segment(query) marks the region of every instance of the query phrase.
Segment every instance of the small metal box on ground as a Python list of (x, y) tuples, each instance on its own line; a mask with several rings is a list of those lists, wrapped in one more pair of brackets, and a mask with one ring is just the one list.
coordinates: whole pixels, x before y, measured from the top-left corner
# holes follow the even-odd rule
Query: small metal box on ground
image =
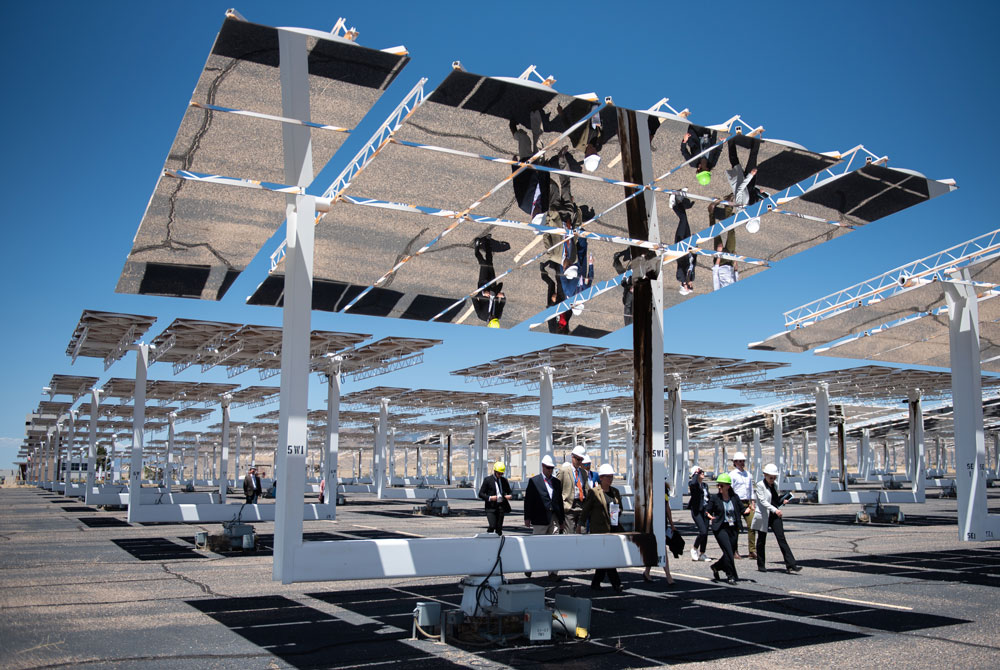
[(563, 625), (556, 623), (556, 628), (572, 637), (583, 638), (589, 637), (589, 633), (591, 621), (592, 604), (589, 599), (572, 597), (567, 595), (558, 594), (555, 596), (553, 617)]
[(504, 612), (518, 613), (528, 610), (543, 610), (545, 605), (544, 597), (545, 591), (543, 587), (532, 584), (503, 584), (498, 589), (497, 609)]
[(545, 640), (543, 641), (551, 640), (552, 634), (552, 611), (543, 609), (541, 610), (528, 610), (524, 612), (524, 635), (530, 640), (534, 641)]

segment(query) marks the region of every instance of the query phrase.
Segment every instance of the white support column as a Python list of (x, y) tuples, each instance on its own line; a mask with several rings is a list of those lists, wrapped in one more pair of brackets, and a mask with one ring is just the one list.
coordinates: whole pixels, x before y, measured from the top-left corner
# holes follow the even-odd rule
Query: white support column
[(250, 465), (256, 465), (257, 436), (252, 434), (251, 439), (251, 446)]
[[(282, 338), (278, 452), (276, 466), (280, 480), (277, 491), (273, 572), (273, 579), (291, 584), (294, 576), (294, 552), (302, 546), (303, 511), (305, 478), (304, 469), (307, 443), (308, 381), (310, 369), (310, 338), (315, 202), (312, 196), (286, 195), (286, 249)], [(278, 28), (282, 116), (303, 119), (311, 118), (310, 109), (306, 35)], [(284, 123), (282, 127), (285, 183), (306, 188), (313, 180), (311, 144), (311, 134), (308, 127)]]
[(121, 473), (120, 463), (116, 459), (118, 434), (112, 434), (106, 460), (108, 464), (108, 483), (114, 483), (116, 480), (116, 472), (119, 476)]
[(716, 442), (714, 446), (714, 458), (713, 471), (716, 477), (721, 473), (720, 468), (720, 456), (723, 448), (719, 442)]
[(214, 484), (218, 486), (218, 470), (219, 446), (217, 442), (213, 441), (210, 460), (210, 465), (211, 479)]
[(802, 437), (802, 443), (799, 462), (803, 482), (808, 482), (810, 477), (809, 452), (809, 430), (803, 430)]
[[(527, 470), (527, 428), (523, 426), (521, 427), (520, 470), (520, 481), (526, 483), (529, 478)], [(540, 472), (540, 464), (537, 471)]]
[(554, 368), (546, 366), (541, 369), (540, 377), (539, 396), (540, 401), (539, 420), (539, 462), (546, 455), (551, 456), (555, 460), (553, 449), (552, 426), (553, 382)]
[(416, 477), (420, 478), (424, 476), (421, 448), (418, 444), (415, 449), (416, 471)]
[(222, 413), (222, 436), (220, 468), (219, 478), (218, 482), (220, 499), (225, 502), (228, 492), (228, 476), (230, 432), (230, 413), (231, 395), (227, 393), (221, 397), (220, 402)]
[(326, 482), (324, 503), (328, 509), (329, 519), (336, 519), (336, 511), (339, 470), (339, 415), (342, 384), (342, 370), (343, 356), (331, 356), (327, 371), (327, 418), (325, 436), (325, 457), (323, 478)]
[[(386, 460), (387, 468), (387, 472), (386, 479), (387, 485), (391, 487), (393, 485), (396, 474), (395, 431), (395, 427), (390, 427), (387, 434), (387, 451), (388, 455)], [(408, 465), (408, 451), (404, 448), (404, 476)]]
[(828, 504), (831, 498), (832, 488), (830, 469), (830, 435), (829, 412), (829, 394), (827, 385), (823, 383), (815, 387), (816, 411), (816, 437), (818, 461), (817, 489), (818, 495), (818, 503), (823, 504)]
[(943, 282), (948, 310), (950, 355), (954, 417), (956, 476), (956, 486), (958, 493), (958, 519), (959, 539), (967, 541), (996, 540), (1000, 535), (1000, 515), (990, 515), (987, 508), (986, 479), (987, 462), (983, 423), (978, 300), (968, 270), (962, 270), (961, 283)]
[(444, 469), (444, 455), (446, 444), (446, 439), (443, 433), (439, 437), (439, 445), (437, 453), (437, 459), (436, 476), (441, 479), (445, 478)]
[(919, 498), (923, 498), (926, 484), (925, 461), (924, 423), (922, 407), (922, 393), (920, 389), (911, 390), (908, 398), (910, 431), (911, 441), (910, 450), (912, 463), (911, 478), (911, 491)]
[[(171, 411), (168, 415), (168, 434), (166, 458), (166, 465), (164, 475), (164, 485), (167, 493), (171, 492), (172, 481), (173, 477), (172, 473), (174, 460), (175, 430), (176, 413)], [(182, 472), (183, 470), (183, 456), (182, 458)]]
[(238, 489), (238, 484), (241, 477), (241, 446), (243, 430), (243, 426), (239, 424), (236, 428), (236, 435), (234, 451), (234, 457), (233, 478), (230, 485)]
[(682, 451), (682, 455), (680, 468), (681, 480), (676, 488), (681, 490), (679, 495), (683, 495), (683, 489), (686, 488), (689, 477), (690, 434), (689, 419), (689, 415), (687, 410), (683, 410)]
[(753, 461), (751, 471), (753, 482), (759, 481), (762, 477), (762, 456), (760, 438), (760, 427), (753, 427)]
[(487, 477), (492, 470), (489, 466), (488, 417), (488, 403), (481, 402), (477, 411), (477, 427), (475, 449), (475, 455), (473, 479), (474, 484)]
[(863, 429), (860, 441), (861, 445), (863, 468), (861, 475), (862, 479), (867, 479), (871, 476), (873, 468), (873, 452), (870, 441), (870, 428)]
[(380, 398), (379, 417), (376, 434), (376, 440), (373, 470), (372, 476), (378, 498), (382, 499), (385, 486), (386, 470), (388, 423), (388, 414), (389, 398)]
[(626, 468), (626, 480), (629, 485), (634, 485), (634, 450), (629, 447), (634, 443), (634, 418), (626, 418), (626, 444), (630, 446), (625, 449), (624, 455)]
[(199, 460), (201, 456), (201, 452), (200, 448), (201, 444), (201, 435), (196, 433), (195, 437), (193, 470), (192, 475), (192, 485), (197, 485), (198, 479)]
[(610, 439), (609, 435), (610, 429), (610, 407), (606, 405), (600, 408), (600, 458), (601, 464), (605, 463), (609, 463), (609, 455)]
[(785, 459), (783, 433), (783, 417), (781, 409), (778, 409), (773, 411), (773, 436), (775, 464), (778, 470), (778, 476), (776, 482), (776, 486), (780, 488), (783, 479), (787, 473)]
[[(680, 375), (672, 374), (666, 377), (667, 405), (669, 409), (668, 425), (669, 445), (668, 451), (670, 455), (669, 463), (671, 467), (665, 475), (670, 482), (671, 493), (669, 502), (671, 510), (682, 510), (682, 497), (686, 489), (683, 485), (685, 479), (684, 474), (683, 434), (684, 424)], [(654, 493), (658, 490), (654, 486)]]
[(700, 465), (700, 442), (695, 442), (692, 449), (692, 460), (691, 465)]
[(127, 519), (130, 524), (138, 517), (138, 508), (141, 503), (141, 485), (145, 415), (145, 407), (149, 349), (149, 345), (141, 343), (136, 346), (136, 369), (135, 388), (133, 396), (133, 427), (128, 490), (129, 494), (129, 501)]

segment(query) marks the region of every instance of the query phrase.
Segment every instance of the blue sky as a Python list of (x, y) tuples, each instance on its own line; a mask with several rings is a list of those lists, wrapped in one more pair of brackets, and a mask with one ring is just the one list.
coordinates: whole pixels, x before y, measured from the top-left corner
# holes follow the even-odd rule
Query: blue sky
[[(359, 42), (374, 49), (405, 44), (413, 59), (371, 115), (379, 122), (422, 75), (436, 85), (458, 59), (472, 73), (515, 77), (529, 65), (556, 78), (560, 93), (611, 95), (617, 104), (643, 110), (665, 96), (699, 123), (718, 123), (736, 114), (766, 128), (765, 137), (794, 140), (815, 151), (844, 150), (860, 144), (890, 157), (889, 166), (917, 169), (931, 178), (956, 178), (960, 190), (796, 256), (729, 290), (687, 302), (665, 313), (666, 351), (787, 361), (799, 372), (856, 364), (822, 357), (749, 353), (745, 344), (780, 331), (785, 310), (998, 227), (989, 199), (997, 192), (991, 158), (999, 151), (994, 121), (1000, 52), (995, 34), (1000, 4), (972, 3), (959, 12), (931, 2), (874, 2), (733, 4), (625, 3), (565, 3), (390, 2), (373, 3), (323, 2), (241, 2), (235, 6), (249, 21), (329, 30), (341, 15), (360, 32)], [(266, 275), (266, 258), (253, 263), (220, 303), (114, 294), (114, 289), (139, 222), (225, 10), (234, 3), (182, 0), (170, 3), (95, 2), (6, 3), (0, 11), (0, 51), (3, 57), (3, 204), (4, 240), (0, 406), (0, 468), (9, 467), (23, 436), (23, 418), (41, 399), (40, 390), (54, 373), (125, 377), (135, 373), (131, 356), (105, 373), (100, 361), (80, 359), (72, 368), (64, 349), (83, 309), (155, 315), (154, 335), (177, 317), (280, 325), (280, 310), (243, 305), (243, 300)], [(462, 389), (466, 385), (449, 370), (559, 343), (555, 336), (314, 313), (313, 328), (441, 338), (446, 345), (428, 353), (424, 366), (345, 386), (345, 393), (378, 384)], [(628, 330), (595, 342), (610, 349), (632, 345)], [(341, 165), (371, 132), (359, 132), (333, 160)], [(313, 378), (311, 407), (320, 407), (322, 386)], [(173, 378), (167, 365), (151, 368), (151, 378)], [(245, 385), (259, 383), (253, 372), (233, 379)], [(710, 397), (739, 400), (724, 393)]]

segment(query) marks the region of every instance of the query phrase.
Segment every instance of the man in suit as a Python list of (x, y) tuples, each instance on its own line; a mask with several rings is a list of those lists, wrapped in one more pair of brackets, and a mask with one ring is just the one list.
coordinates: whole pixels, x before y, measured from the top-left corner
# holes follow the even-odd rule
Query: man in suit
[(560, 482), (564, 513), (563, 526), (563, 532), (569, 534), (579, 532), (578, 526), (583, 504), (587, 494), (591, 489), (590, 481), (582, 465), (586, 451), (583, 446), (578, 446), (573, 449), (571, 456), (571, 463), (563, 463), (560, 467), (557, 477)]
[(505, 514), (511, 511), (511, 507), (509, 501), (512, 497), (511, 490), (508, 480), (504, 477), (505, 465), (502, 461), (497, 461), (494, 465), (493, 474), (484, 480), (477, 496), (485, 502), (486, 514), (488, 522), (488, 533), (494, 532), (498, 535), (502, 535), (503, 525)]
[(751, 522), (751, 528), (756, 531), (756, 554), (758, 571), (765, 572), (765, 546), (768, 531), (774, 532), (786, 566), (786, 572), (792, 573), (800, 571), (801, 567), (797, 565), (794, 557), (786, 541), (783, 529), (783, 513), (780, 508), (787, 500), (779, 494), (775, 485), (778, 474), (778, 468), (772, 463), (766, 465), (763, 469), (763, 479), (755, 484), (756, 497), (760, 508)]
[[(598, 468), (599, 485), (590, 489), (581, 511), (580, 524), (586, 524), (589, 520), (590, 534), (621, 532), (619, 520), (622, 504), (620, 492), (611, 485), (614, 475), (614, 469), (610, 464), (604, 463)], [(619, 592), (623, 590), (617, 568), (602, 568), (596, 570), (590, 585), (592, 590), (600, 590), (603, 579), (607, 574), (614, 590)]]
[[(532, 529), (532, 535), (538, 535), (557, 534), (562, 526), (564, 517), (560, 482), (553, 476), (554, 470), (554, 461), (550, 455), (545, 455), (541, 461), (541, 473), (529, 479), (525, 492), (524, 503), (524, 522), (526, 526)], [(549, 571), (549, 577), (558, 578), (557, 572)], [(527, 571), (526, 576), (531, 578), (531, 572)]]
[(261, 493), (261, 482), (255, 466), (251, 466), (248, 470), (247, 474), (244, 479), (243, 486), (244, 493), (246, 500), (246, 504), (256, 504)]
[(561, 496), (561, 488), (558, 480), (553, 476), (554, 470), (554, 462), (551, 456), (547, 455), (542, 458), (541, 467), (542, 472), (529, 479), (525, 492), (524, 505), (524, 518), (525, 526), (532, 528), (532, 535), (541, 535), (556, 534), (561, 526), (563, 517), (563, 506)]

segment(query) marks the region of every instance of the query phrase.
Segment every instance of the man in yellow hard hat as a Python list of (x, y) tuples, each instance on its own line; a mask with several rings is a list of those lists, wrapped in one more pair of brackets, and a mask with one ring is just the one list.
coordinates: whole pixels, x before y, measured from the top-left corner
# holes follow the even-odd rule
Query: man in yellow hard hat
[(493, 473), (484, 480), (477, 496), (484, 500), (488, 525), (488, 532), (502, 535), (504, 516), (512, 510), (509, 501), (512, 497), (511, 490), (508, 480), (504, 477), (505, 465), (502, 461), (497, 461), (493, 467)]

